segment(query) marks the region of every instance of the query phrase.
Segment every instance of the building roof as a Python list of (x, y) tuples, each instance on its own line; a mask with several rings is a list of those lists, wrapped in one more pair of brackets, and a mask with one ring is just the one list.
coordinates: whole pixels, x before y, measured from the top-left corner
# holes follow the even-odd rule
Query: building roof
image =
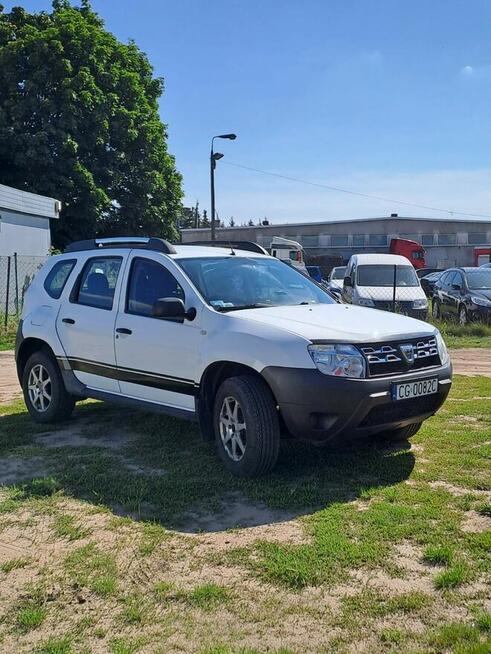
[(31, 193), (0, 184), (0, 209), (9, 210), (33, 216), (56, 219), (59, 218), (59, 213), (61, 209), (61, 202), (53, 198)]
[[(233, 227), (228, 226), (222, 227), (217, 227), (217, 232), (221, 230), (265, 229), (269, 228), (298, 227), (355, 223), (364, 222), (387, 221), (416, 221), (439, 222), (479, 223), (487, 223), (491, 224), (491, 218), (478, 218), (462, 217), (460, 218), (452, 216), (442, 217), (427, 217), (405, 216), (394, 215), (396, 216), (387, 216), (345, 219), (321, 220), (317, 221), (303, 222), (275, 223), (271, 222), (267, 225), (236, 225)], [(211, 227), (202, 227), (198, 228), (184, 228), (180, 231), (187, 232), (209, 230)]]

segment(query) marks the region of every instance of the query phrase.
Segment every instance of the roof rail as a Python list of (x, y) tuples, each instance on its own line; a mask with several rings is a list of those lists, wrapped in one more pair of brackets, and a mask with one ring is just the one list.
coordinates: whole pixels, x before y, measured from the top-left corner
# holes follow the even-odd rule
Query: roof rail
[(65, 253), (72, 252), (101, 249), (106, 248), (138, 248), (156, 251), (166, 254), (175, 254), (176, 251), (173, 245), (164, 239), (152, 237), (109, 237), (111, 238), (90, 239), (73, 242), (65, 248)]
[(263, 247), (256, 243), (251, 241), (223, 240), (216, 240), (214, 241), (195, 241), (183, 243), (182, 245), (194, 245), (214, 247), (218, 247), (233, 248), (257, 253), (265, 255), (269, 254)]

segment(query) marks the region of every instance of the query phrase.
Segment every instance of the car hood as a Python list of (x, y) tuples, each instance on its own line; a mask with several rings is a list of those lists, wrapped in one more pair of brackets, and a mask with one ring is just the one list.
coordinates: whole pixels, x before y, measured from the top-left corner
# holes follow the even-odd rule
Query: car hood
[(239, 310), (229, 314), (241, 319), (283, 329), (309, 340), (328, 340), (356, 343), (417, 337), (434, 333), (436, 329), (431, 325), (422, 321), (389, 312), (343, 304), (321, 304), (317, 305), (283, 306)]
[(491, 300), (491, 290), (485, 289), (487, 290), (475, 290), (469, 289), (469, 293), (477, 297), (483, 297), (489, 300)]
[(329, 282), (329, 286), (340, 289), (344, 288), (343, 287), (343, 279), (334, 279), (330, 281)]

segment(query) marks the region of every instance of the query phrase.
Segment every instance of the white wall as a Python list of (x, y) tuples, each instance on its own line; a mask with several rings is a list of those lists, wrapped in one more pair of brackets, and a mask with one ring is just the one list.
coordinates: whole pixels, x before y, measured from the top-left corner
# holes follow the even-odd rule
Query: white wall
[(13, 255), (16, 251), (18, 255), (41, 256), (47, 256), (51, 244), (49, 219), (20, 213), (11, 212), (0, 208), (0, 256), (6, 256)]

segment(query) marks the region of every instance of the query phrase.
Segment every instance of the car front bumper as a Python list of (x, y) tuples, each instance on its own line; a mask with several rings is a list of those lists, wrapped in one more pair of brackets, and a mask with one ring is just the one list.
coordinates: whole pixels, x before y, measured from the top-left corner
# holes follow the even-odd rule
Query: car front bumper
[[(266, 367), (262, 373), (273, 392), (279, 407), (280, 414), (288, 432), (295, 437), (319, 442), (328, 441), (337, 437), (360, 437), (371, 434), (396, 429), (425, 420), (436, 412), (446, 399), (451, 386), (452, 368), (450, 362), (446, 365), (425, 369), (413, 373), (396, 375), (379, 378), (351, 379), (326, 376), (316, 369)], [(394, 401), (392, 397), (392, 384), (419, 380), (438, 377), (438, 393), (410, 399)]]
[(482, 322), (491, 324), (491, 307), (478, 306), (473, 304), (467, 311), (470, 318), (473, 322)]

